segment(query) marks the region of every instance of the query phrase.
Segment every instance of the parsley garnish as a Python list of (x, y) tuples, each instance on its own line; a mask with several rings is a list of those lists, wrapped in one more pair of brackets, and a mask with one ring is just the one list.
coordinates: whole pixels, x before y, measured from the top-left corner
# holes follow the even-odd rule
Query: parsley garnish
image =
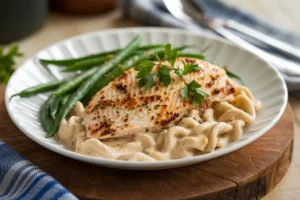
[(193, 104), (202, 104), (202, 102), (204, 99), (204, 98), (209, 96), (208, 94), (204, 92), (199, 89), (202, 86), (194, 80), (191, 82), (185, 87), (180, 90), (181, 95), (187, 100), (190, 100), (191, 96), (193, 97)]
[(14, 67), (15, 63), (14, 59), (18, 56), (18, 57), (23, 55), (23, 54), (19, 52), (18, 48), (19, 47), (14, 44), (10, 45), (10, 46), (8, 51), (4, 52), (4, 47), (2, 46), (0, 46), (0, 84), (3, 83), (7, 83), (10, 77), (15, 70)]
[(161, 66), (157, 72), (157, 77), (160, 79), (158, 80), (164, 84), (164, 86), (168, 86), (171, 82), (170, 70), (167, 66), (163, 65), (164, 66)]
[[(165, 46), (164, 59), (167, 60), (171, 66), (163, 65), (160, 58), (156, 53), (156, 60), (159, 62), (160, 66), (157, 72), (156, 76), (161, 83), (165, 86), (170, 85), (171, 81), (170, 71), (173, 70), (176, 75), (179, 76), (186, 86), (180, 90), (180, 94), (184, 97), (184, 99), (188, 101), (192, 99), (194, 104), (202, 104), (204, 98), (209, 95), (199, 89), (202, 86), (194, 80), (189, 83), (185, 81), (183, 76), (197, 70), (202, 70), (197, 64), (193, 63), (186, 63), (182, 60), (183, 68), (175, 68), (174, 64), (175, 64), (177, 56), (177, 50), (173, 49), (172, 48), (170, 43)], [(144, 87), (146, 89), (150, 89), (155, 86), (154, 79), (154, 75), (153, 68), (156, 64), (151, 61), (143, 61), (135, 68), (138, 72), (136, 78), (139, 78), (138, 84), (140, 87)]]
[(177, 50), (172, 50), (171, 45), (172, 44), (167, 44), (165, 47), (165, 59), (168, 60), (172, 67), (173, 66), (174, 66), (177, 56)]
[(156, 85), (155, 84), (153, 80), (154, 72), (153, 74), (152, 70), (155, 65), (155, 63), (145, 60), (147, 61), (143, 61), (135, 68), (138, 72), (137, 76), (136, 76), (139, 80), (138, 84), (140, 88), (141, 87), (143, 86), (146, 88), (144, 89), (149, 89)]
[(140, 87), (144, 86), (146, 90), (150, 89), (155, 86), (155, 84), (153, 80), (153, 76), (154, 76), (153, 72), (152, 72), (148, 74), (144, 76), (144, 77), (140, 79), (138, 83), (139, 87)]
[(182, 69), (178, 68), (174, 69), (174, 71), (177, 75), (181, 77), (187, 74), (196, 70), (201, 70), (201, 68), (196, 64), (195, 63), (187, 64), (183, 61), (182, 62), (184, 66), (184, 68)]

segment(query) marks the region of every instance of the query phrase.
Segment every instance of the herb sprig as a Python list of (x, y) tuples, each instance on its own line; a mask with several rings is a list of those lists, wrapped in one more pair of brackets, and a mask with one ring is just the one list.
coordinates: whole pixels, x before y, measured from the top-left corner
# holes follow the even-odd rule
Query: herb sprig
[(10, 77), (15, 70), (14, 68), (15, 62), (15, 57), (19, 57), (23, 55), (23, 54), (19, 52), (18, 46), (14, 44), (10, 45), (8, 50), (5, 52), (3, 46), (0, 46), (0, 84), (3, 83), (7, 83)]
[(180, 93), (187, 101), (190, 100), (191, 96), (193, 96), (193, 104), (202, 104), (202, 101), (206, 98), (204, 97), (208, 97), (209, 95), (203, 91), (199, 89), (202, 86), (194, 80), (193, 81), (186, 85), (186, 87), (182, 88), (180, 91)]
[[(204, 91), (200, 90), (201, 86), (199, 83), (194, 80), (189, 83), (185, 81), (183, 76), (197, 70), (202, 70), (197, 64), (193, 63), (186, 63), (182, 60), (183, 68), (176, 67), (174, 66), (176, 61), (177, 55), (177, 50), (173, 49), (172, 48), (170, 43), (165, 46), (164, 59), (169, 62), (170, 66), (161, 63), (161, 59), (156, 53), (156, 61), (159, 61), (160, 67), (156, 72), (156, 76), (161, 83), (165, 86), (171, 85), (171, 77), (170, 72), (173, 70), (176, 75), (180, 77), (180, 79), (184, 82), (186, 86), (180, 90), (180, 94), (184, 97), (184, 99), (188, 101), (192, 99), (193, 104), (202, 104), (203, 100), (208, 96)], [(154, 77), (155, 77), (155, 73), (152, 71), (154, 66), (156, 65), (154, 62), (147, 60), (142, 62), (135, 68), (138, 72), (136, 78), (139, 79), (138, 83), (139, 87), (143, 87), (146, 89), (150, 89), (155, 86)]]

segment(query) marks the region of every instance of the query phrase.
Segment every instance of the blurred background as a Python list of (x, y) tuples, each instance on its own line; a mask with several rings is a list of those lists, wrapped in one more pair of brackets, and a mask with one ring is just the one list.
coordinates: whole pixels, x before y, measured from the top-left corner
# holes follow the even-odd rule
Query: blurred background
[(85, 32), (104, 29), (114, 27), (129, 26), (133, 26), (135, 23), (125, 22), (119, 23), (121, 16), (119, 7), (120, 3), (120, 0), (85, 0), (83, 1), (77, 0), (0, 0), (0, 25), (1, 29), (0, 38), (0, 45), (4, 46), (13, 42), (18, 44), (25, 56), (17, 60), (17, 64), (21, 63), (38, 51), (41, 47), (45, 47), (56, 41)]
[(116, 8), (119, 4), (119, 0), (87, 0), (83, 1), (71, 0), (28, 0), (24, 1), (20, 0), (2, 0), (0, 3), (0, 25), (4, 29), (0, 35), (0, 44), (8, 43), (19, 39), (32, 33), (42, 26), (47, 19), (49, 13), (55, 13), (55, 12), (68, 15), (98, 15), (112, 10)]
[[(2, 27), (0, 35), (0, 45), (16, 42), (20, 45), (21, 51), (25, 51), (25, 57), (19, 59), (18, 63), (22, 62), (29, 57), (42, 48), (47, 46), (52, 43), (81, 33), (118, 27), (139, 26), (144, 24), (133, 22), (139, 20), (123, 19), (121, 9), (122, 0), (85, 0), (83, 1), (77, 0), (0, 0), (0, 26)], [(296, 26), (297, 22), (300, 21), (300, 17), (297, 10), (298, 0), (289, 0), (285, 1), (279, 0), (225, 0), (227, 2), (248, 10), (257, 15), (285, 28), (300, 33), (300, 27)], [(286, 13), (290, 13), (287, 18)]]

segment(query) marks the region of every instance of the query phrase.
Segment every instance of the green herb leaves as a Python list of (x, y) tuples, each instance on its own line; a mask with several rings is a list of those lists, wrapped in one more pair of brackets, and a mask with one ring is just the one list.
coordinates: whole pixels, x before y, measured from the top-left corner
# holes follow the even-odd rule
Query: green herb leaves
[(146, 75), (152, 72), (152, 70), (155, 65), (156, 64), (150, 61), (146, 60), (145, 61), (141, 61), (140, 63), (135, 69), (138, 71), (137, 78), (141, 78)]
[(144, 86), (146, 90), (150, 89), (155, 86), (155, 84), (153, 80), (153, 73), (149, 73), (151, 74), (148, 74), (139, 80), (138, 84), (140, 88), (141, 87)]
[(174, 69), (174, 71), (177, 75), (181, 77), (187, 74), (196, 70), (201, 70), (201, 69), (198, 65), (194, 63), (188, 64), (183, 61), (182, 62), (184, 66), (184, 68), (182, 69), (178, 68)]
[(197, 104), (201, 105), (204, 99), (209, 96), (208, 94), (200, 90), (201, 85), (194, 80), (193, 81), (186, 85), (186, 87), (185, 87), (180, 90), (180, 94), (188, 101), (192, 98), (191, 97), (193, 98), (193, 104)]
[(192, 98), (193, 98), (193, 104), (202, 104), (202, 101), (205, 100), (203, 99), (209, 95), (199, 89), (202, 86), (194, 80), (187, 84), (183, 78), (183, 76), (187, 74), (197, 70), (201, 70), (201, 69), (197, 64), (193, 63), (188, 64), (183, 61), (182, 60), (183, 65), (183, 69), (178, 68), (174, 69), (174, 72), (185, 82), (186, 86), (180, 90), (180, 94), (188, 101)]
[(173, 66), (174, 66), (177, 56), (177, 50), (173, 49), (172, 51), (171, 44), (167, 44), (165, 47), (165, 59), (168, 60), (172, 67)]
[(23, 55), (23, 54), (19, 52), (18, 48), (19, 47), (14, 44), (10, 45), (9, 49), (5, 54), (4, 49), (4, 47), (0, 46), (0, 84), (3, 83), (7, 83), (11, 75), (14, 71), (15, 70), (14, 67), (15, 62), (14, 60), (18, 55), (18, 57)]
[(158, 69), (157, 73), (157, 77), (158, 77), (160, 82), (164, 84), (164, 86), (168, 86), (171, 82), (170, 70), (167, 66), (163, 65)]
[(139, 72), (138, 73), (136, 77), (139, 79), (138, 83), (139, 87), (145, 87), (145, 89), (149, 89), (155, 86), (155, 84), (153, 80), (154, 74), (152, 71), (152, 70), (155, 65), (156, 64), (150, 61), (144, 60), (146, 61), (142, 61), (135, 69)]
[[(184, 67), (178, 68), (180, 67), (175, 68), (175, 64), (177, 56), (177, 50), (173, 49), (169, 43), (165, 47), (164, 55), (164, 59), (169, 62), (170, 66), (163, 64), (162, 63), (159, 55), (156, 55), (156, 60), (160, 63), (156, 74), (157, 79), (158, 78), (159, 82), (166, 86), (170, 85), (172, 80), (170, 73), (172, 70), (184, 82), (186, 86), (180, 90), (180, 94), (184, 97), (184, 99), (188, 101), (193, 98), (193, 104), (202, 104), (203, 99), (209, 95), (200, 90), (201, 85), (194, 80), (187, 84), (183, 76), (197, 70), (202, 70), (196, 63), (187, 63), (182, 61)], [(156, 64), (151, 61), (143, 61), (135, 68), (138, 72), (136, 78), (139, 79), (138, 83), (139, 87), (144, 87), (145, 89), (149, 89), (155, 86), (154, 78), (156, 73), (153, 72), (153, 68)]]

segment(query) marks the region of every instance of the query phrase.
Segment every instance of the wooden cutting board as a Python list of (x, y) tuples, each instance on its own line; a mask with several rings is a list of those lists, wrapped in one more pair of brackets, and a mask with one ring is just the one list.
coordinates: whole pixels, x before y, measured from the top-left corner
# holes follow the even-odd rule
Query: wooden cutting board
[(203, 199), (207, 200), (214, 199), (240, 199), (244, 200), (253, 199), (259, 199), (271, 191), (282, 178), (286, 172), (290, 164), (293, 147), (293, 121), (291, 109), (288, 107), (279, 122), (266, 134), (252, 143), (241, 149), (221, 157), (202, 163), (187, 167), (175, 169), (155, 171), (134, 171), (118, 170), (99, 167), (84, 163), (61, 156), (46, 149), (32, 141), (19, 131), (10, 119), (5, 109), (4, 96), (4, 86), (0, 86), (0, 139), (7, 143), (40, 168), (50, 174), (81, 199), (131, 199), (144, 200), (153, 199), (157, 200), (162, 199)]

